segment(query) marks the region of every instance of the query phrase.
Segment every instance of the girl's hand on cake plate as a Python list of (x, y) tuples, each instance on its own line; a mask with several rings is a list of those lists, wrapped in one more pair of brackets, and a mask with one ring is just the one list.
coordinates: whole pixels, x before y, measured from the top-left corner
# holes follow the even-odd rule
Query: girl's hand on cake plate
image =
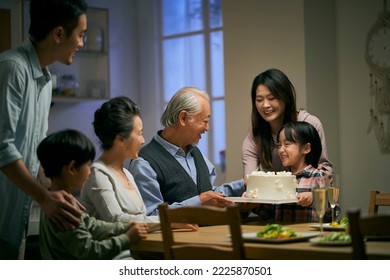
[(301, 192), (303, 193), (298, 193), (297, 196), (298, 201), (297, 204), (304, 207), (308, 207), (308, 206), (312, 205), (313, 201), (313, 196), (311, 192)]

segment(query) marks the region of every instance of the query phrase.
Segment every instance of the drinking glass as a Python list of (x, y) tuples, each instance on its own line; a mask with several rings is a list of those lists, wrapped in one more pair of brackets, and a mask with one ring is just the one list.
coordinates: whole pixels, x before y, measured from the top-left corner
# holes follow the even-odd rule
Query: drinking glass
[(338, 186), (332, 186), (327, 189), (328, 195), (328, 200), (331, 207), (332, 213), (332, 223), (334, 222), (335, 218), (334, 214), (334, 210), (339, 198), (339, 194), (340, 190)]
[(313, 189), (313, 205), (316, 212), (319, 218), (320, 224), (320, 236), (324, 235), (323, 234), (323, 218), (325, 214), (326, 208), (326, 201), (327, 203), (326, 196), (326, 189), (324, 188), (316, 188), (318, 189)]

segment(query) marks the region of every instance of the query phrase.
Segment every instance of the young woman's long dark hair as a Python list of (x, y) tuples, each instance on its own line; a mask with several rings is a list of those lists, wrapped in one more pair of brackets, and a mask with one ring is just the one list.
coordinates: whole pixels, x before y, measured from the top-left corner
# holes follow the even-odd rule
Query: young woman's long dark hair
[(276, 99), (280, 100), (285, 104), (285, 108), (283, 124), (297, 120), (296, 97), (295, 88), (286, 75), (281, 71), (277, 69), (269, 69), (255, 77), (252, 86), (251, 94), (252, 102), (252, 115), (251, 113), (252, 131), (253, 135), (260, 159), (260, 163), (265, 170), (273, 170), (272, 161), (272, 152), (274, 145), (270, 124), (265, 120), (262, 117), (259, 113), (256, 107), (256, 91), (258, 86), (262, 85), (266, 86)]

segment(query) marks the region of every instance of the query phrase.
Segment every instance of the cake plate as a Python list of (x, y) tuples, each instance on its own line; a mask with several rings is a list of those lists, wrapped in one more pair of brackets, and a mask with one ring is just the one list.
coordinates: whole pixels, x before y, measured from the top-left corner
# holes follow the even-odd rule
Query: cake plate
[(236, 197), (228, 197), (226, 198), (234, 202), (241, 203), (253, 203), (272, 204), (277, 204), (296, 203), (298, 200), (296, 198), (286, 199), (279, 199), (281, 200), (273, 199), (262, 199), (254, 198)]

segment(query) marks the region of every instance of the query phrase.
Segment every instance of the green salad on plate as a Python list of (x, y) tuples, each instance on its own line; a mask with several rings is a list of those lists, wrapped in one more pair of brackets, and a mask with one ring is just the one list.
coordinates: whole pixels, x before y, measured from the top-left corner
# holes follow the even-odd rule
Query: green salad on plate
[(258, 232), (257, 233), (257, 237), (259, 237), (267, 239), (284, 239), (293, 237), (297, 237), (297, 235), (295, 231), (291, 229), (286, 227), (282, 227), (281, 225), (277, 224), (267, 224), (264, 228), (264, 229)]

